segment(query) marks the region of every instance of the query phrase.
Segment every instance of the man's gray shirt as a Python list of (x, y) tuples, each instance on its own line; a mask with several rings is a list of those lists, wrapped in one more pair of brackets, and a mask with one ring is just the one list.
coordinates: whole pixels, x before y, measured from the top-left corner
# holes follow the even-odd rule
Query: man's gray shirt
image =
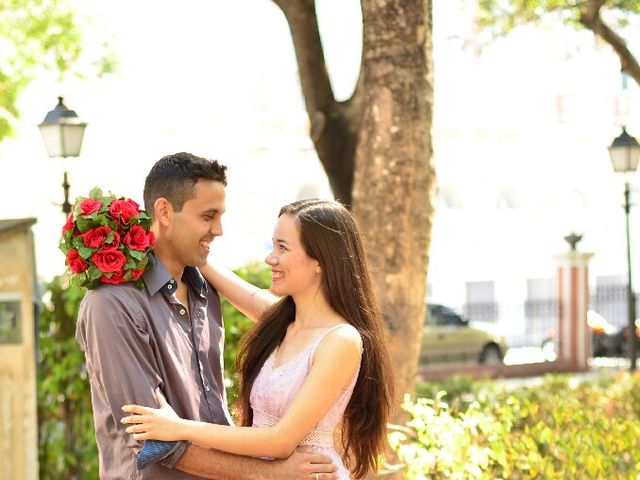
[(162, 462), (138, 472), (134, 463), (140, 444), (124, 431), (126, 426), (119, 422), (124, 415), (121, 408), (125, 403), (157, 407), (154, 391), (158, 386), (178, 415), (184, 418), (222, 424), (231, 424), (224, 391), (222, 356), (224, 336), (219, 297), (196, 268), (186, 267), (182, 278), (188, 286), (189, 310), (183, 307), (175, 295), (177, 284), (159, 260), (155, 262), (142, 276), (145, 286), (142, 290), (133, 284), (103, 285), (87, 293), (80, 306), (76, 334), (77, 341), (85, 354), (91, 385), (92, 401), (102, 480), (145, 479), (191, 479), (198, 478), (171, 468), (184, 453), (188, 445), (185, 441), (176, 452)]

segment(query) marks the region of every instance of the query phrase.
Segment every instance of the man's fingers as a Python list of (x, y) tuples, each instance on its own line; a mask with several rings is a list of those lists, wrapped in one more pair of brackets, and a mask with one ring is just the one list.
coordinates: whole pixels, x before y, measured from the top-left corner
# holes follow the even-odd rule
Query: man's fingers
[[(317, 453), (312, 447), (308, 446), (296, 447), (296, 451), (300, 453), (305, 455), (305, 460), (312, 464), (325, 464), (326, 469), (316, 472), (318, 473), (329, 472), (333, 472), (336, 470), (336, 466), (332, 463), (333, 461), (331, 457), (321, 454)], [(315, 469), (312, 473), (316, 473)]]

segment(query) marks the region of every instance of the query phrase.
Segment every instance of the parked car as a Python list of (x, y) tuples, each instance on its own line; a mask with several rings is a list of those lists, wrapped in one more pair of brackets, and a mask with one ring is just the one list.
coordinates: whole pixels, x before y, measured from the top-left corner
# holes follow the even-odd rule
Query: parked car
[(466, 319), (449, 307), (437, 304), (428, 303), (426, 309), (419, 365), (426, 366), (437, 364), (469, 362), (490, 364), (501, 363), (504, 357), (507, 347), (504, 337), (473, 325)]
[[(593, 310), (588, 310), (587, 315), (587, 323), (591, 336), (593, 357), (605, 357), (626, 356), (628, 349), (628, 326), (622, 327), (618, 327), (611, 323), (604, 317)], [(557, 333), (555, 331), (549, 331), (541, 346), (545, 358), (551, 361), (555, 360), (557, 356)], [(636, 342), (639, 354), (640, 352), (640, 323), (636, 319)]]

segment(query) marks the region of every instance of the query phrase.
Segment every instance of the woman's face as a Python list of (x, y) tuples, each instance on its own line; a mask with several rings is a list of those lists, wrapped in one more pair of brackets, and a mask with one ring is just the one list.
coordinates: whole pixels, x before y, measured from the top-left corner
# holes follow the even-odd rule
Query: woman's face
[(275, 226), (273, 240), (273, 250), (264, 261), (271, 266), (272, 276), (271, 292), (280, 296), (289, 295), (293, 297), (308, 293), (315, 294), (320, 287), (321, 279), (321, 269), (318, 261), (308, 256), (301, 243), (299, 227), (295, 218), (287, 214), (283, 214), (278, 219)]

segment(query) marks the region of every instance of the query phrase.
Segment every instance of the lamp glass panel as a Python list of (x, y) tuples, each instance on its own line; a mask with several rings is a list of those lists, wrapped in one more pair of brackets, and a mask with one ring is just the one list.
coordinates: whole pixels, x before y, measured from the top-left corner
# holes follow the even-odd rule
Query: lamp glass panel
[(65, 124), (66, 125), (61, 125), (62, 131), (61, 131), (63, 151), (61, 157), (78, 157), (80, 154), (83, 138), (85, 126), (84, 124), (79, 124), (75, 125)]
[(48, 156), (51, 158), (62, 157), (63, 155), (62, 142), (59, 125), (53, 124), (55, 125), (40, 125), (40, 130), (44, 141)]
[(640, 159), (640, 146), (625, 146), (623, 147), (613, 147), (609, 148), (609, 152), (614, 171), (619, 172), (632, 172), (636, 170)]
[(80, 155), (84, 132), (86, 124), (71, 124), (60, 123), (49, 125), (40, 125), (40, 129), (49, 158), (70, 157), (76, 157)]

